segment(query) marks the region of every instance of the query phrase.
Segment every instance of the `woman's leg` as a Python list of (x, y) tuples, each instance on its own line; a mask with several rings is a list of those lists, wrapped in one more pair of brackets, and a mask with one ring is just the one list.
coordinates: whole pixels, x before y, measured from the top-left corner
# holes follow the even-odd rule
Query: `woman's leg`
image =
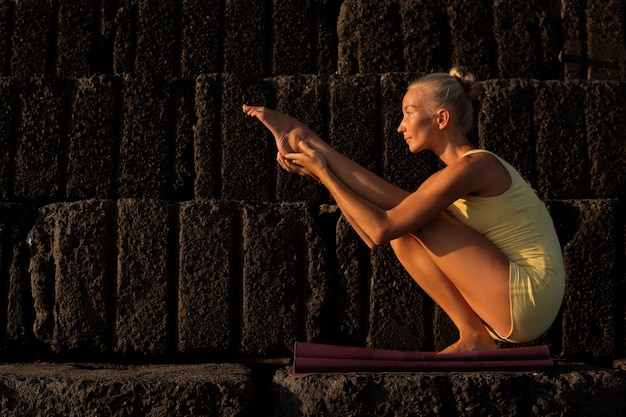
[(507, 335), (511, 328), (509, 292), (509, 261), (492, 243), (478, 233), (442, 212), (438, 217), (414, 234), (404, 236), (391, 242), (392, 247), (402, 265), (427, 294), (447, 313), (459, 331), (459, 341), (447, 348), (444, 352), (494, 349), (497, 347), (485, 329), (484, 322), (503, 335)]
[(329, 167), (337, 177), (355, 192), (374, 204), (385, 209), (389, 209), (395, 206), (410, 193), (394, 185), (341, 154), (329, 145), (305, 125), (289, 115), (273, 110), (262, 107), (255, 107), (244, 105), (243, 110), (247, 115), (258, 118), (274, 135), (279, 153), (284, 154), (299, 150), (298, 144), (302, 139), (323, 155)]

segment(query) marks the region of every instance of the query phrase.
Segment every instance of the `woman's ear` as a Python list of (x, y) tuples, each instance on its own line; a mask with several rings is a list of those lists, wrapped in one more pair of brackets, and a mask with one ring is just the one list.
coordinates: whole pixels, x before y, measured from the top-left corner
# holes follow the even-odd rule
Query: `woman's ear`
[(436, 121), (439, 129), (442, 130), (447, 126), (450, 120), (450, 114), (448, 110), (444, 108), (441, 108), (436, 114)]

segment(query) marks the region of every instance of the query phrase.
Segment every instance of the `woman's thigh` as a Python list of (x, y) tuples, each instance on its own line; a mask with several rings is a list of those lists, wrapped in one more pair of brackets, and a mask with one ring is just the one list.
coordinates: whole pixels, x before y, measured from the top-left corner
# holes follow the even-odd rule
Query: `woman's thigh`
[(479, 233), (455, 219), (446, 213), (441, 213), (434, 220), (412, 234), (421, 244), (428, 254), (430, 258), (445, 275), (455, 286), (478, 316), (504, 336), (508, 335), (511, 330), (511, 321), (509, 287), (510, 283), (510, 263), (508, 259), (493, 243)]

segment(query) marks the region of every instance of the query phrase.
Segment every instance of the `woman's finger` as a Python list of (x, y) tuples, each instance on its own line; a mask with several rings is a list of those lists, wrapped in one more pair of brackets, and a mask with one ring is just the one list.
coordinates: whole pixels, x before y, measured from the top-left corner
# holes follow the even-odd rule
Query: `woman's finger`
[(286, 166), (285, 159), (282, 154), (281, 155), (278, 151), (276, 159), (279, 164), (283, 169), (288, 170), (288, 167)]

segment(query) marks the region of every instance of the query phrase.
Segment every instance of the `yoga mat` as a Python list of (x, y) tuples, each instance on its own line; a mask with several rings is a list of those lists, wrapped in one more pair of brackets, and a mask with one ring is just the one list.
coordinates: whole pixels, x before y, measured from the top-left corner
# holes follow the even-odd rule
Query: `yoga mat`
[(554, 365), (549, 353), (548, 347), (544, 345), (538, 346), (502, 349), (491, 351), (454, 353), (446, 354), (438, 354), (434, 352), (407, 352), (403, 351), (342, 346), (296, 342), (294, 349), (294, 361), (290, 374), (294, 376), (303, 376), (313, 374), (346, 373), (355, 373), (438, 372), (488, 371), (503, 372), (528, 372), (552, 369)]

